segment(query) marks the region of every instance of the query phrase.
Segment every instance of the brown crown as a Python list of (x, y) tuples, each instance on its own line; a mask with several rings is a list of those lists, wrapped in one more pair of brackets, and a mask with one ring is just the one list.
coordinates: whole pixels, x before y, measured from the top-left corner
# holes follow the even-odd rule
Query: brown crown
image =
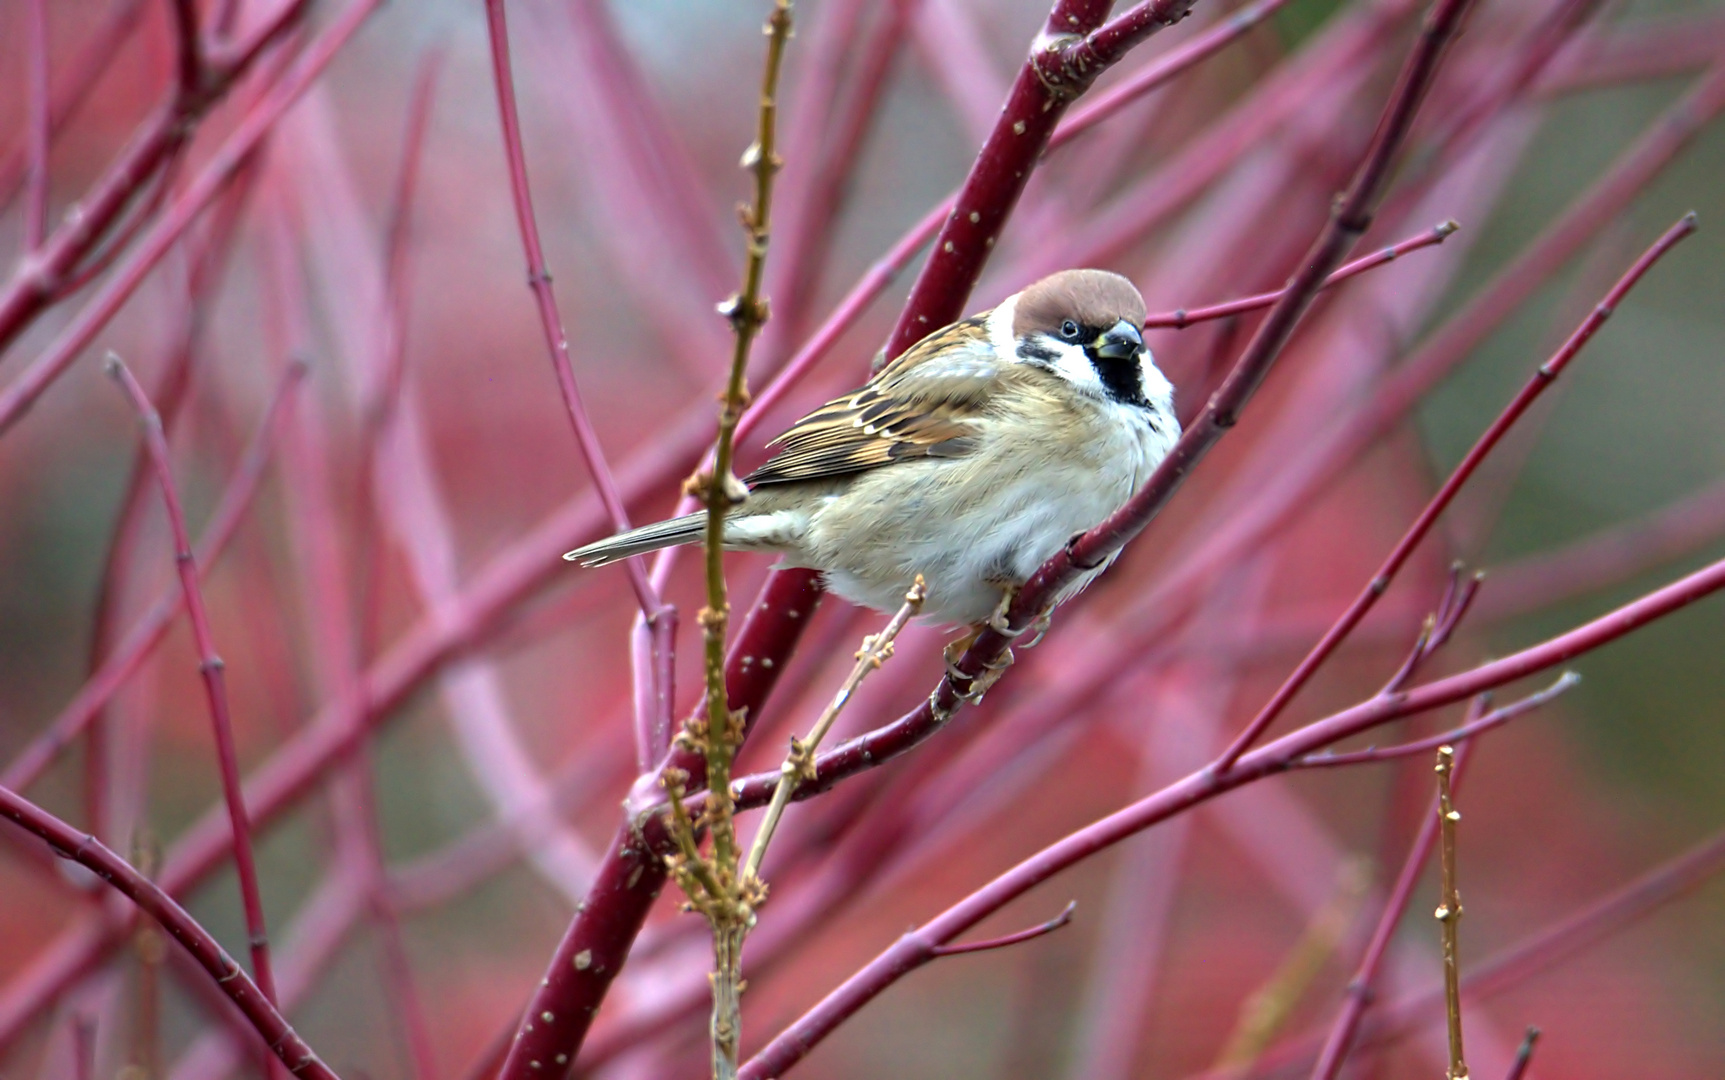
[(1145, 303), (1135, 286), (1125, 277), (1108, 271), (1092, 269), (1075, 269), (1055, 273), (1029, 286), (1020, 293), (1014, 311), (1013, 334), (1018, 338), (1037, 331), (1057, 333), (1064, 320), (1071, 319), (1086, 327), (1109, 328), (1122, 319), (1141, 329), (1146, 316)]

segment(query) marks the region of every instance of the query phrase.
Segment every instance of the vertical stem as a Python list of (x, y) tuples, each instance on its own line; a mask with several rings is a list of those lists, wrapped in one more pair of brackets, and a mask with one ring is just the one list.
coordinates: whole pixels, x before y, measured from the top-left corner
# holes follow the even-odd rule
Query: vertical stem
[(142, 422), (146, 449), (160, 484), (175, 545), (175, 560), (200, 661), (200, 667), (211, 714), (223, 790), (228, 813), (253, 968), (258, 989), (272, 1006), (277, 999), (247, 809), (244, 800), (225, 678), (225, 665), (215, 649), (208, 613), (203, 600), (189, 534), (172, 473), (160, 416), (137, 380), (118, 357), (110, 353), (107, 370), (123, 390)]
[(1439, 747), (1435, 769), (1438, 778), (1439, 800), (1438, 814), (1441, 837), (1440, 860), (1442, 884), (1442, 900), (1435, 914), (1440, 923), (1450, 1066), (1447, 1073), (1448, 1080), (1467, 1080), (1468, 1072), (1464, 1058), (1459, 989), (1458, 933), (1462, 909), (1457, 884), (1456, 851), (1456, 827), (1461, 815), (1453, 808), (1451, 778), (1455, 763), (1455, 750), (1450, 746)]
[[(166, 943), (158, 925), (152, 921), (141, 921), (134, 938), (137, 957), (135, 1005), (132, 1020), (132, 1036), (131, 1063), (142, 1080), (159, 1080), (162, 1075), (161, 1060), (160, 969), (166, 959)], [(153, 880), (161, 862), (160, 845), (152, 833), (140, 831), (133, 841), (133, 861), (142, 876)]]
[(25, 207), (24, 250), (31, 253), (40, 248), (45, 237), (49, 194), (49, 159), (52, 120), (51, 113), (47, 0), (30, 0), (28, 18), (30, 36), (28, 146), (29, 173)]
[[(629, 527), (626, 509), (582, 400), (569, 353), (567, 338), (552, 287), (552, 281), (542, 246), (526, 170), (525, 154), (514, 88), (503, 0), (485, 0), (494, 78), (513, 200), (527, 263), (529, 287), (533, 292), (559, 390), (577, 440), (578, 447), (615, 530), (626, 531)], [(651, 619), (661, 605), (639, 560), (627, 560), (626, 569), (643, 615)]]
[(748, 495), (732, 471), (736, 428), (747, 404), (746, 369), (751, 347), (769, 313), (761, 288), (770, 233), (773, 178), (782, 164), (776, 152), (777, 87), (791, 27), (790, 0), (777, 0), (765, 28), (769, 41), (761, 84), (756, 137), (741, 162), (754, 176), (754, 202), (740, 210), (747, 246), (742, 289), (719, 306), (734, 332), (734, 349), (720, 412), (711, 470), (692, 479), (688, 489), (700, 493), (706, 506), (706, 604), (699, 616), (704, 638), (705, 721), (692, 721), (685, 737), (704, 754), (708, 792), (703, 819), (713, 839), (710, 862), (699, 858), (692, 826), (683, 815), (674, 820), (684, 858), (677, 880), (712, 926), (714, 949), (711, 1025), (712, 1074), (715, 1080), (734, 1080), (738, 1069), (740, 1036), (741, 950), (760, 891), (741, 874), (730, 779), (732, 760), (742, 737), (744, 716), (730, 710), (725, 677), (725, 643), (730, 608), (722, 561), (725, 513)]

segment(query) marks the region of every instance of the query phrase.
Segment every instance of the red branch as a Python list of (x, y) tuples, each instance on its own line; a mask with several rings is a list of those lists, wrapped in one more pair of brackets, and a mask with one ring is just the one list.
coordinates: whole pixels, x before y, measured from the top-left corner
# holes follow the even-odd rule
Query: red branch
[(1045, 922), (1021, 931), (982, 941), (953, 945), (936, 946), (931, 950), (934, 957), (943, 957), (995, 950), (1035, 939), (1044, 936), (1069, 924), (1077, 902), (1071, 900), (1059, 915)]
[[(29, 743), (0, 776), (0, 784), (21, 791), (35, 783), (58, 756), (88, 726), (160, 642), (186, 599), (183, 590), (171, 589), (136, 624), (44, 732)], [(307, 368), (302, 362), (289, 365), (267, 407), (263, 421), (220, 498), (192, 559), (200, 574), (205, 573), (233, 537), (259, 487), (296, 388), (300, 385)]]
[(218, 942), (169, 895), (91, 835), (85, 835), (9, 789), (0, 786), (0, 814), (41, 839), (61, 855), (88, 868), (158, 922), (167, 933), (202, 968), (255, 1029), (273, 1054), (295, 1075), (311, 1080), (339, 1080), (335, 1073), (323, 1063), (272, 1004), (269, 996), (232, 960)]
[(1478, 439), (1392, 550), (1366, 587), (1313, 648), (1217, 761), (1218, 770), (1226, 770), (1271, 724), (1303, 686), (1369, 612), (1448, 505), (1488, 455), (1539, 396), (1553, 384), (1570, 361), (1595, 334), (1638, 281), (1672, 247), (1697, 229), (1693, 212), (1671, 227), (1627, 270), (1552, 357), (1539, 366), (1521, 390)]
[[(357, 0), (310, 43), (291, 69), (236, 128), (189, 187), (177, 197), (118, 270), (33, 363), (0, 393), (0, 435), (7, 431), (73, 362), (115, 315), (161, 259), (224, 188), (279, 119), (319, 75), (382, 0)], [(53, 289), (100, 240), (102, 233), (88, 235), (99, 219), (106, 230), (131, 196), (161, 164), (142, 152), (152, 140), (171, 142), (177, 137), (165, 132), (135, 142), (113, 174), (51, 238), (37, 259), (29, 262), (0, 299), (0, 349), (4, 349), (53, 298)], [(125, 195), (109, 211), (102, 199), (110, 185), (123, 183)], [(269, 38), (252, 38), (246, 44), (247, 56), (261, 49)], [(175, 149), (177, 143), (156, 148), (163, 157)], [(296, 2), (286, 6), (290, 13), (307, 5)], [(277, 19), (265, 29), (279, 28)]]
[(107, 372), (119, 384), (141, 421), (145, 447), (161, 489), (174, 542), (175, 562), (200, 662), (200, 670), (211, 715), (223, 793), (234, 837), (234, 851), (255, 978), (265, 997), (274, 1003), (276, 995), (248, 815), (244, 801), (225, 677), (225, 664), (217, 653), (189, 534), (173, 475), (160, 417), (140, 384), (117, 355), (109, 353)]
[[(1224, 318), (1269, 307), (1284, 296), (1288, 290), (1284, 288), (1210, 306), (1192, 309), (1180, 309), (1164, 314), (1152, 314), (1145, 319), (1145, 328), (1163, 328), (1182, 329), (1201, 322)], [(1342, 266), (1323, 280), (1319, 290), (1326, 290), (1358, 274), (1389, 262), (1412, 251), (1441, 243), (1460, 227), (1455, 221), (1444, 221), (1421, 235), (1404, 240)]]
[[(842, 1022), (905, 975), (930, 961), (930, 949), (948, 942), (1043, 881), (1141, 831), (1237, 787), (1289, 770), (1295, 761), (1334, 743), (1396, 719), (1449, 705), (1525, 677), (1602, 646), (1725, 587), (1725, 561), (1720, 561), (1568, 632), (1504, 658), (1407, 691), (1381, 695), (1306, 726), (1242, 756), (1229, 771), (1204, 768), (1044, 848), (953, 905), (929, 923), (906, 934), (779, 1035), (741, 1070), (738, 1076), (751, 1080), (780, 1076)], [(908, 747), (900, 740), (915, 731), (919, 710), (885, 728), (853, 740), (817, 760), (817, 779), (800, 787), (797, 795), (828, 786), (842, 775), (868, 768)], [(776, 772), (739, 780), (739, 808), (769, 799)]]
[(1291, 768), (1321, 768), (1380, 762), (1429, 753), (1444, 745), (1468, 743), (1479, 735), (1539, 709), (1580, 683), (1580, 676), (1573, 672), (1566, 672), (1549, 687), (1465, 723), (1459, 727), (1427, 738), (1383, 748), (1371, 747), (1359, 751), (1343, 753), (1327, 753), (1303, 758), (1293, 763)]
[[(513, 200), (527, 261), (528, 284), (533, 293), (559, 390), (584, 460), (616, 532), (627, 531), (630, 527), (626, 508), (582, 401), (540, 239), (528, 180), (510, 60), (503, 0), (485, 0), (493, 71)], [(626, 560), (628, 574), (643, 616), (652, 621), (662, 605), (647, 576), (641, 559)]]
[[(61, 297), (81, 262), (99, 246), (139, 190), (178, 156), (194, 132), (200, 119), (231, 90), (265, 48), (299, 21), (310, 5), (303, 0), (287, 3), (230, 56), (205, 60), (199, 48), (195, 23), (188, 27), (183, 13), (193, 6), (189, 3), (175, 3), (180, 76), (168, 98), (133, 136), (122, 155), (41, 247), (25, 256), (9, 284), (0, 293), (0, 351), (11, 345), (41, 312)], [(0, 430), (8, 425), (10, 418), (0, 409)]]

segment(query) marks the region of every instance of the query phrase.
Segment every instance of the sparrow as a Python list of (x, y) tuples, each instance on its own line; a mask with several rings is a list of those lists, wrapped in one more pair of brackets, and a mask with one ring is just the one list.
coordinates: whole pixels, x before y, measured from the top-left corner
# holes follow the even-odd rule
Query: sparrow
[[(744, 480), (748, 495), (724, 519), (726, 550), (778, 552), (787, 566), (819, 570), (829, 591), (873, 610), (895, 611), (918, 574), (925, 580), (924, 619), (938, 624), (1005, 627), (1001, 617), (1019, 587), (1072, 537), (1102, 523), (1146, 481), (1180, 436), (1169, 384), (1142, 341), (1145, 302), (1129, 280), (1113, 272), (1075, 268), (1044, 278), (985, 311), (930, 333), (854, 391), (818, 407), (768, 444), (778, 452)], [(585, 566), (600, 566), (657, 549), (704, 540), (705, 510), (617, 534), (564, 555)], [(1070, 598), (1106, 569), (1106, 562), (1075, 582), (1055, 602)]]

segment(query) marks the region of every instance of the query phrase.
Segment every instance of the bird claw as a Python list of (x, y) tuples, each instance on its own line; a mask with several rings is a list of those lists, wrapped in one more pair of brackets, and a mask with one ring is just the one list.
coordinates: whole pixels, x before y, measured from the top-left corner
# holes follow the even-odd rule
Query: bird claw
[(1031, 636), (1028, 640), (1021, 643), (1021, 647), (1028, 649), (1036, 647), (1045, 637), (1051, 625), (1051, 615), (1045, 612), (1032, 622), (1029, 627), (1019, 633), (1029, 632)]
[(985, 664), (982, 672), (974, 676), (962, 670), (958, 663), (978, 635), (974, 633), (948, 644), (944, 651), (947, 679), (951, 683), (960, 699), (971, 704), (980, 704), (985, 694), (1014, 662), (1012, 650), (1008, 648), (996, 659)]
[(1015, 639), (1024, 633), (1024, 630), (1014, 630), (1011, 626), (1008, 617), (1011, 606), (1017, 595), (1017, 589), (1009, 588), (1004, 590), (1000, 602), (985, 624), (988, 628), (1009, 639)]
[(1012, 627), (1008, 617), (1010, 609), (1018, 594), (1017, 588), (1009, 588), (1004, 591), (1000, 602), (985, 624), (988, 628), (1011, 641), (1015, 641), (1027, 634), (1031, 635), (1030, 640), (1024, 643), (1024, 647), (1031, 648), (1040, 643), (1050, 627), (1050, 613), (1044, 612), (1035, 618), (1028, 626), (1016, 629)]

